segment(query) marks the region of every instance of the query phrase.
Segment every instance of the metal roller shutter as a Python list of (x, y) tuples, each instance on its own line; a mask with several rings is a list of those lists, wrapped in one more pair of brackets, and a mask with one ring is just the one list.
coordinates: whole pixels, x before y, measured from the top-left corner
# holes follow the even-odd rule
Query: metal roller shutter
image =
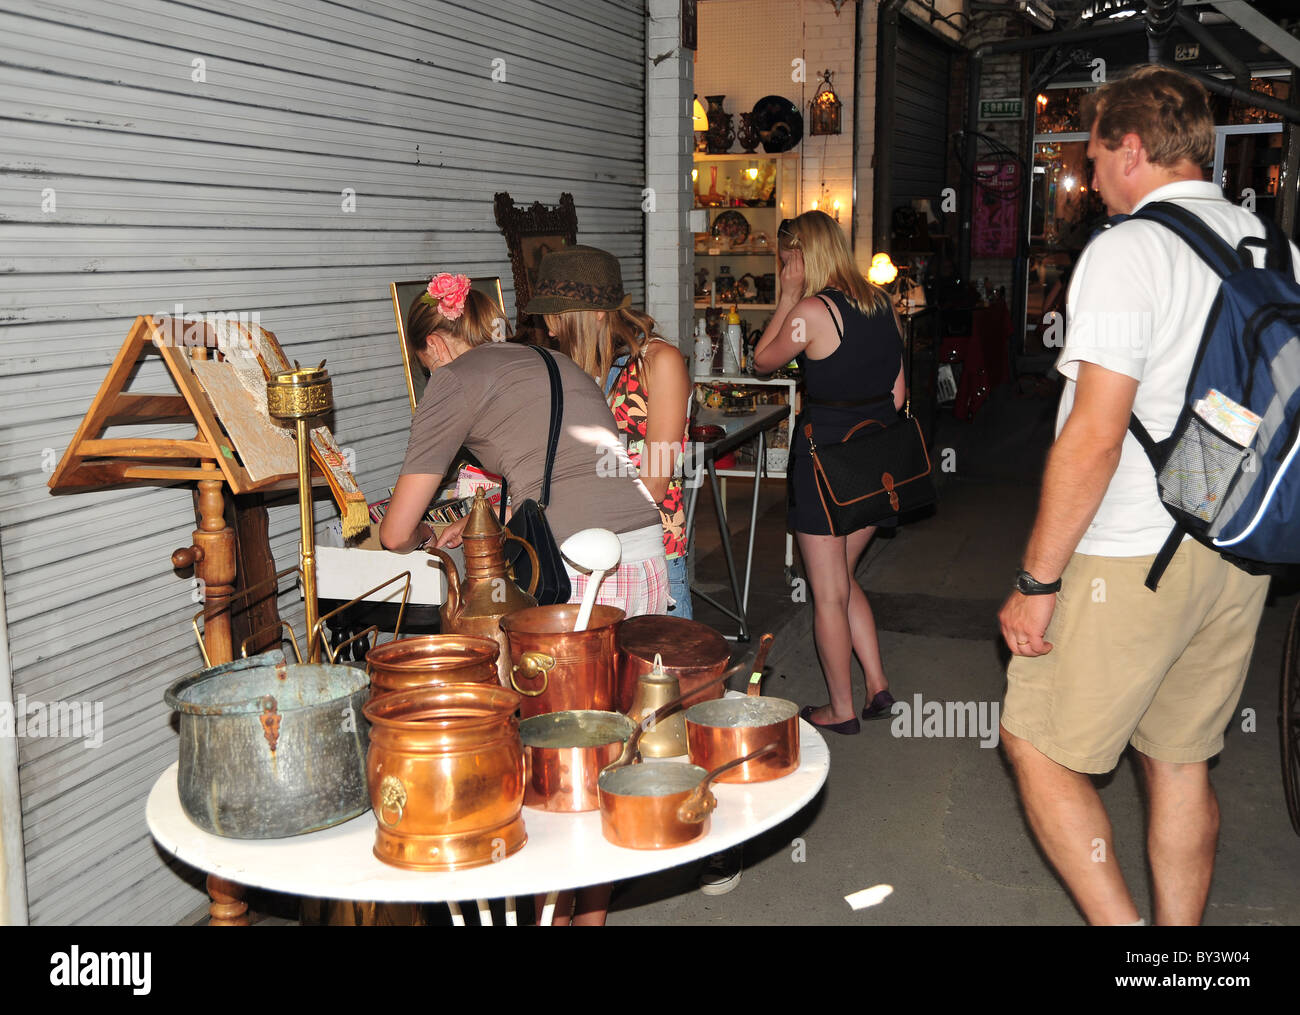
[(948, 94), (950, 83), (949, 50), (901, 17), (898, 28), (895, 129), (890, 155), (893, 207), (909, 205), (914, 198), (928, 198), (935, 202), (945, 186)]
[[(337, 437), (356, 454), (358, 480), (373, 497), (390, 486), (404, 451), (409, 417), (386, 283), (445, 269), (502, 277), (509, 317), (514, 317), (511, 271), (492, 212), (492, 194), (506, 189), (520, 202), (576, 197), (580, 239), (617, 253), (634, 300), (643, 294), (645, 12), (640, 0), (577, 4), (492, 0), (473, 3), (114, 0), (12, 1), (0, 15), (0, 223), (0, 537), (14, 692), (32, 701), (103, 701), (106, 736), (97, 750), (69, 740), (20, 739), (18, 758), (31, 923), (173, 922), (205, 897), (158, 856), (142, 820), (147, 790), (176, 754), (176, 737), (161, 699), (164, 686), (201, 664), (187, 624), (197, 605), (167, 559), (193, 529), (190, 490), (142, 488), (52, 497), (45, 484), (136, 316), (183, 304), (186, 312), (256, 311), (293, 358), (327, 362), (334, 380)], [(271, 543), (279, 567), (296, 560), (296, 508), (272, 508)], [(345, 188), (355, 190), (355, 211), (343, 210)]]

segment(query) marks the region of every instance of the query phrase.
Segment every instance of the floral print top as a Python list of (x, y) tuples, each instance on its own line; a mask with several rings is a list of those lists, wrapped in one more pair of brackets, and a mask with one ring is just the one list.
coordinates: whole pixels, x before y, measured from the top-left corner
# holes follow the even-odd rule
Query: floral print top
[[(644, 363), (639, 359), (629, 362), (626, 354), (614, 360), (605, 386), (607, 399), (633, 465), (639, 470), (648, 430), (647, 394), (640, 373)], [(678, 476), (671, 480), (664, 498), (658, 505), (663, 531), (665, 556), (669, 559), (685, 556), (688, 550), (685, 527), (686, 516), (682, 478)], [(681, 440), (683, 449), (688, 436), (684, 430)]]

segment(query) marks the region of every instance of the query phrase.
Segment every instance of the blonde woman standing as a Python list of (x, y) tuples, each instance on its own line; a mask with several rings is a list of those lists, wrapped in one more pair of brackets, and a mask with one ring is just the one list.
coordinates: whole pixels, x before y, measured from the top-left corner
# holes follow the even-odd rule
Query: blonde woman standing
[(578, 245), (547, 254), (540, 265), (534, 296), (524, 311), (542, 315), (547, 329), (563, 352), (604, 389), (617, 426), (639, 478), (658, 506), (668, 577), (669, 615), (689, 619), (692, 615), (686, 565), (685, 503), (681, 478), (673, 475), (685, 443), (691, 388), (684, 360), (677, 348), (657, 334), (655, 320), (630, 306), (630, 298), (624, 294), (618, 259), (601, 249)]
[(838, 443), (853, 426), (872, 418), (886, 424), (895, 419), (904, 399), (901, 334), (887, 295), (859, 272), (840, 226), (827, 214), (813, 210), (783, 224), (779, 234), (781, 294), (777, 309), (754, 351), (755, 368), (767, 373), (798, 357), (806, 379), (805, 408), (792, 440), (789, 525), (796, 534), (813, 593), (815, 640), (831, 699), (828, 705), (804, 708), (800, 715), (820, 728), (847, 735), (860, 732), (851, 683), (851, 657), (856, 654), (865, 674), (867, 704), (862, 719), (885, 718), (893, 703), (880, 654), (874, 617), (866, 596), (854, 575), (856, 564), (878, 528), (874, 526), (835, 535), (815, 482), (804, 425), (811, 422), (817, 444)]

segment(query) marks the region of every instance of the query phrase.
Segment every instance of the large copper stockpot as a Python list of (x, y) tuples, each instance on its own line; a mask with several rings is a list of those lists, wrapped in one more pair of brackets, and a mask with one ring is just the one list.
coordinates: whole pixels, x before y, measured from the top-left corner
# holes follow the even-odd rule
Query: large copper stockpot
[(561, 604), (524, 609), (503, 617), (500, 623), (508, 638), (512, 663), (511, 676), (514, 689), (524, 696), (519, 710), (522, 718), (558, 711), (580, 710), (615, 711), (614, 672), (616, 627), (625, 617), (624, 610), (599, 604), (593, 607), (588, 628), (580, 633), (573, 630), (579, 609), (578, 604)]
[(576, 812), (596, 810), (599, 806), (597, 783), (600, 772), (620, 755), (625, 743), (637, 726), (626, 716), (612, 712), (583, 710), (547, 713), (523, 720), (520, 724), (520, 735), (524, 748), (526, 775), (524, 805), (549, 811)]
[(398, 639), (373, 648), (366, 655), (368, 668), (371, 673), (371, 700), (387, 692), (456, 683), (483, 683), (497, 680), (497, 658), (500, 648), (490, 639), (459, 634), (437, 634)]
[(716, 797), (708, 790), (709, 783), (728, 770), (775, 748), (770, 745), (710, 772), (698, 766), (669, 762), (654, 762), (609, 769), (599, 778), (599, 802), (603, 835), (614, 845), (635, 849), (663, 849), (684, 845), (708, 834), (710, 813), (717, 807)]
[(681, 692), (688, 696), (682, 707), (723, 696), (723, 685), (715, 685), (695, 694), (697, 689), (726, 670), (730, 654), (730, 646), (722, 635), (703, 623), (685, 619), (660, 615), (646, 615), (627, 619), (619, 626), (616, 639), (616, 662), (617, 710), (627, 713), (631, 708), (640, 676), (653, 672), (656, 653), (661, 657), (664, 671), (677, 679)]
[(521, 849), (527, 838), (521, 813), (524, 791), (524, 761), (515, 712), (521, 696), (493, 681), (480, 684), (456, 684), (387, 693), (369, 701), (362, 711), (372, 725), (367, 765), (368, 790), (378, 824), (374, 854), (384, 862), (408, 869), (438, 871), (462, 869), (499, 861)]

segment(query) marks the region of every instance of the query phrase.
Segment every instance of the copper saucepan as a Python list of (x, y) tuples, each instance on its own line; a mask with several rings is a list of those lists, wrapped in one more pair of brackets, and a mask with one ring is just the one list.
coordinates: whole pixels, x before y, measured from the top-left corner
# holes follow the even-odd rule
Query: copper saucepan
[(534, 716), (520, 721), (519, 732), (523, 744), (526, 770), (524, 805), (543, 810), (561, 812), (595, 811), (599, 805), (597, 780), (602, 770), (618, 757), (626, 742), (639, 727), (634, 721), (619, 713), (591, 710), (571, 710)]
[(764, 634), (745, 697), (707, 701), (691, 706), (685, 713), (689, 757), (691, 762), (706, 769), (713, 769), (753, 753), (759, 746), (774, 745), (776, 750), (731, 769), (717, 781), (733, 783), (752, 783), (780, 778), (797, 770), (800, 761), (798, 719), (799, 706), (789, 700), (759, 695), (763, 665), (772, 637)]
[(710, 772), (695, 765), (666, 762), (643, 764), (606, 770), (599, 778), (599, 797), (602, 831), (606, 839), (617, 846), (636, 849), (664, 849), (684, 845), (704, 836), (709, 828), (709, 816), (718, 804), (708, 784), (730, 769), (776, 749), (776, 744), (769, 744), (744, 757), (733, 761)]

